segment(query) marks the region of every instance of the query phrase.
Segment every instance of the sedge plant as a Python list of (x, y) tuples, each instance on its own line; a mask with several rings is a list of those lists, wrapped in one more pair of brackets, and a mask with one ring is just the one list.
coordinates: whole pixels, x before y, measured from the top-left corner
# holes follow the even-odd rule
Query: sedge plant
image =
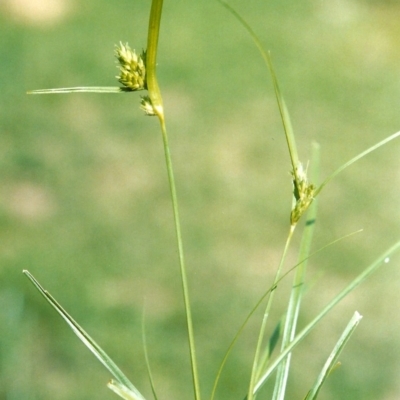
[[(358, 160), (387, 143), (400, 136), (400, 132), (393, 134), (345, 163), (319, 184), (319, 145), (313, 144), (313, 155), (309, 165), (300, 162), (290, 116), (280, 89), (270, 53), (264, 49), (256, 34), (239, 13), (223, 0), (218, 0), (239, 22), (246, 29), (265, 62), (272, 79), (275, 95), (286, 139), (291, 165), (291, 178), (293, 186), (292, 205), (288, 218), (288, 234), (273, 281), (250, 312), (231, 342), (219, 367), (209, 399), (213, 400), (216, 396), (220, 378), (233, 347), (247, 323), (259, 307), (264, 306), (257, 340), (255, 346), (247, 393), (237, 393), (238, 398), (254, 399), (271, 376), (276, 372), (272, 400), (285, 400), (293, 350), (339, 302), (388, 260), (400, 247), (400, 240), (384, 252), (340, 292), (299, 332), (297, 325), (303, 296), (307, 262), (315, 253), (310, 253), (317, 216), (317, 197), (330, 180)], [(194, 400), (201, 400), (203, 394), (200, 383), (188, 281), (183, 245), (177, 193), (167, 131), (162, 97), (157, 78), (157, 55), (163, 0), (152, 0), (148, 29), (147, 47), (139, 55), (126, 43), (120, 42), (115, 51), (119, 66), (118, 80), (122, 86), (116, 87), (86, 87), (34, 90), (29, 94), (47, 94), (84, 92), (107, 93), (126, 93), (140, 91), (148, 91), (141, 99), (141, 108), (146, 115), (156, 117), (159, 123), (163, 144), (171, 198), (180, 268), (180, 273), (185, 311)], [(30, 272), (25, 270), (25, 274), (50, 304), (61, 316), (78, 337), (106, 368), (113, 378), (108, 384), (109, 388), (125, 400), (145, 400), (144, 396), (89, 334), (80, 326)], [(337, 365), (339, 355), (362, 318), (356, 310), (333, 349), (315, 382), (308, 392), (298, 399), (315, 400), (324, 382)], [(275, 294), (281, 281), (294, 271), (292, 288), (285, 314), (271, 330), (271, 335), (266, 333)], [(296, 265), (286, 268), (286, 257), (298, 224), (301, 219), (306, 219)], [(149, 362), (148, 351), (146, 344), (145, 325), (143, 320), (143, 340), (147, 367), (154, 399), (158, 398)], [(273, 359), (272, 354), (280, 343), (278, 356)]]

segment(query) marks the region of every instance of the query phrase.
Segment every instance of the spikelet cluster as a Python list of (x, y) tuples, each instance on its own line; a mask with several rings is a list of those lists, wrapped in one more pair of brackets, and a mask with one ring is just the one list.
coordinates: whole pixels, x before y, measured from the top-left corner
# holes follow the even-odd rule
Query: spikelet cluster
[(150, 98), (149, 96), (144, 96), (142, 97), (141, 98), (141, 108), (145, 113), (148, 116), (155, 116), (156, 114)]
[(146, 78), (146, 65), (145, 67), (146, 54), (144, 50), (139, 56), (135, 51), (131, 49), (127, 42), (125, 45), (120, 41), (120, 45), (116, 47), (115, 54), (118, 60), (120, 73), (116, 78), (127, 90), (134, 91), (147, 89)]
[[(291, 221), (291, 225), (295, 225), (313, 201), (316, 188), (313, 184), (308, 183), (306, 173), (300, 163), (296, 169), (296, 174), (292, 173), (294, 177), (293, 181), (294, 189), (294, 193), (295, 203), (290, 216)], [(297, 179), (295, 178), (297, 175)]]

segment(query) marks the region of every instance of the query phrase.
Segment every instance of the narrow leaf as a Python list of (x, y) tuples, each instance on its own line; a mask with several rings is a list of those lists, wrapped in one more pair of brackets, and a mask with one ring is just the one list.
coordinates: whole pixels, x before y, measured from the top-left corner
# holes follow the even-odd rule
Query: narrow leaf
[(298, 154), (294, 134), (288, 110), (285, 102), (279, 87), (278, 82), (271, 58), (270, 53), (264, 49), (260, 40), (249, 24), (245, 20), (233, 7), (223, 0), (218, 0), (241, 24), (246, 29), (264, 60), (270, 72), (275, 92), (277, 102), (285, 134), (292, 164), (293, 172), (295, 175), (297, 181), (297, 168), (299, 164)]
[[(303, 259), (298, 263), (293, 266), (283, 274), (277, 283), (272, 285), (260, 298), (255, 305), (251, 310), (238, 330), (230, 344), (224, 356), (220, 366), (217, 373), (214, 383), (210, 400), (214, 400), (215, 395), (216, 391), (222, 372), (231, 353), (235, 345), (251, 317), (262, 303), (271, 291), (275, 290), (278, 284), (289, 274), (308, 259), (313, 256), (319, 253), (329, 247), (353, 235), (361, 232), (363, 230), (358, 230), (337, 239), (323, 246), (314, 252), (309, 255), (307, 259)], [(316, 221), (312, 218), (308, 218), (306, 224), (307, 225), (313, 225)], [(261, 368), (259, 372), (263, 370)], [(307, 216), (310, 217), (310, 214)], [(264, 364), (264, 368), (266, 367)]]
[(137, 395), (138, 394), (134, 392), (129, 389), (124, 385), (121, 383), (117, 381), (111, 380), (107, 385), (108, 388), (125, 400), (142, 400), (142, 397)]
[(360, 159), (364, 157), (370, 153), (376, 150), (380, 147), (386, 144), (400, 136), (400, 131), (393, 134), (372, 146), (351, 159), (345, 163), (325, 179), (323, 183), (319, 186), (314, 195), (317, 196), (321, 190), (325, 187), (328, 182), (330, 181), (345, 169)]
[(319, 392), (323, 384), (336, 364), (339, 356), (350, 338), (350, 337), (358, 325), (362, 317), (358, 312), (355, 312), (352, 318), (336, 344), (325, 364), (315, 383), (313, 387), (307, 395), (305, 400), (316, 400)]
[(155, 387), (153, 376), (150, 364), (148, 353), (147, 341), (145, 321), (145, 314), (143, 309), (142, 322), (142, 337), (143, 347), (145, 358), (148, 375), (153, 396), (155, 400), (159, 400), (156, 392)]
[(295, 338), (276, 359), (270, 366), (268, 369), (258, 381), (254, 387), (253, 394), (257, 394), (272, 373), (282, 361), (313, 329), (322, 319), (332, 309), (345, 297), (351, 292), (373, 273), (383, 264), (385, 264), (391, 255), (400, 249), (400, 240), (387, 250), (360, 274), (329, 303)]
[(28, 91), (27, 94), (58, 94), (79, 93), (114, 93), (129, 92), (133, 91), (126, 88), (120, 87), (71, 87), (69, 88), (61, 88), (47, 89), (43, 89)]
[(106, 368), (120, 383), (128, 388), (136, 396), (134, 400), (145, 400), (141, 394), (123, 373), (110, 357), (103, 350), (80, 326), (62, 307), (49, 292), (42, 287), (29, 271), (25, 270), (23, 272), (55, 310), (58, 312), (78, 337)]
[(276, 346), (281, 336), (283, 320), (285, 318), (281, 318), (275, 328), (272, 334), (269, 339), (268, 344), (266, 348), (262, 357), (260, 358), (259, 365), (256, 376), (256, 379), (258, 379), (266, 369), (267, 365)]

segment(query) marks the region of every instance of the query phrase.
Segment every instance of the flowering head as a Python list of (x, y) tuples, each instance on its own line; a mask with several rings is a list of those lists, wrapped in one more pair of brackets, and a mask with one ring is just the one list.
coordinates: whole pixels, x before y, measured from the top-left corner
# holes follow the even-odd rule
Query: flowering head
[(151, 116), (155, 116), (156, 114), (151, 100), (149, 96), (145, 96), (141, 97), (141, 108), (145, 113), (146, 115)]
[(144, 50), (139, 56), (134, 50), (132, 50), (127, 42), (124, 46), (120, 41), (120, 45), (116, 47), (115, 54), (119, 63), (120, 74), (116, 77), (121, 84), (124, 85), (127, 90), (134, 91), (147, 89), (146, 78), (146, 65), (145, 67), (146, 54)]
[(316, 187), (312, 184), (308, 183), (306, 172), (303, 168), (300, 162), (296, 168), (296, 173), (292, 173), (294, 177), (293, 182), (294, 189), (293, 191), (295, 203), (292, 209), (291, 216), (291, 224), (295, 226), (301, 217), (308, 208), (314, 199), (314, 195), (316, 191)]

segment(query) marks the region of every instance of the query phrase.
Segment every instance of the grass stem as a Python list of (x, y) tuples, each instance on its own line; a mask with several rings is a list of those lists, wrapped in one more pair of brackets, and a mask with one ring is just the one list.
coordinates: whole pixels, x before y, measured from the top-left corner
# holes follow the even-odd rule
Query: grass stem
[(161, 19), (163, 0), (153, 0), (151, 8), (149, 24), (148, 39), (146, 57), (147, 83), (149, 94), (155, 113), (158, 117), (160, 122), (163, 141), (164, 151), (172, 203), (180, 264), (181, 281), (182, 285), (187, 325), (190, 356), (195, 400), (201, 400), (194, 336), (192, 317), (187, 276), (185, 264), (183, 245), (175, 180), (174, 175), (164, 114), (162, 98), (157, 79), (156, 72), (156, 64), (158, 40)]
[[(248, 391), (247, 400), (253, 400), (255, 394), (254, 389), (259, 371), (259, 363), (262, 352), (263, 341), (265, 334), (266, 326), (273, 300), (275, 290), (271, 290), (264, 313), (260, 329), (254, 358), (253, 362), (252, 369)], [(273, 287), (275, 287), (279, 280), (281, 272), (286, 256), (288, 250), (295, 230), (296, 225), (291, 225), (282, 256), (274, 278)]]

